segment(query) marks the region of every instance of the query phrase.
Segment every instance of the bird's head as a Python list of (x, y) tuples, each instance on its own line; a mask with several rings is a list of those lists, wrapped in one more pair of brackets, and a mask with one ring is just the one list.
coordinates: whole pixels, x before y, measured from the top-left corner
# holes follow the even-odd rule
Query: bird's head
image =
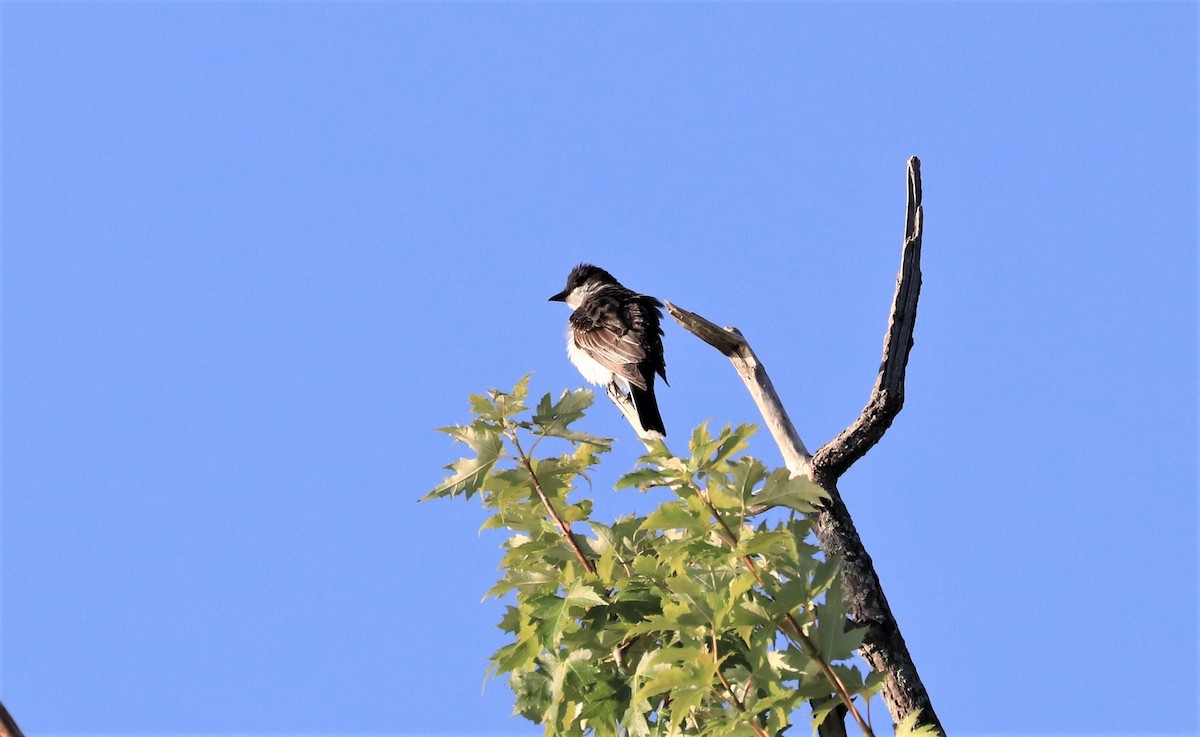
[(571, 270), (564, 290), (550, 297), (548, 301), (559, 301), (564, 302), (573, 309), (577, 309), (587, 295), (605, 286), (618, 284), (617, 280), (605, 270), (590, 264), (582, 263)]

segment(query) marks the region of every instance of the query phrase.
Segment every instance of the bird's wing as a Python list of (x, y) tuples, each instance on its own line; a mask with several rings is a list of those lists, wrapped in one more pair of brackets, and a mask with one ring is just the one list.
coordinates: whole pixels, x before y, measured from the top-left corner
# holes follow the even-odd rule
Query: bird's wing
[[(571, 314), (570, 320), (576, 345), (588, 355), (607, 369), (641, 389), (647, 389), (647, 380), (639, 366), (647, 356), (643, 343), (645, 321), (640, 313), (644, 308), (636, 302), (623, 304), (621, 300), (607, 295), (597, 295)], [(629, 311), (631, 318), (628, 325), (622, 319), (622, 311)]]

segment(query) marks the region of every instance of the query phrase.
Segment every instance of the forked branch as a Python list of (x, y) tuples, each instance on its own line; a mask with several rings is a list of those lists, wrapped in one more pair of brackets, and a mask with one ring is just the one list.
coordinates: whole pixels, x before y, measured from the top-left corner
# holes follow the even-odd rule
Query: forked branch
[(903, 406), (905, 373), (911, 348), (921, 282), (920, 261), (923, 219), (920, 162), (915, 156), (908, 161), (908, 192), (904, 246), (879, 372), (869, 400), (857, 420), (818, 450), (812, 461), (817, 476), (835, 483), (845, 471), (879, 441)]
[(852, 620), (868, 629), (861, 652), (875, 670), (888, 675), (882, 695), (895, 721), (919, 710), (918, 725), (931, 725), (945, 735), (889, 607), (871, 559), (864, 547), (837, 488), (837, 479), (882, 437), (903, 404), (905, 370), (911, 345), (921, 278), (919, 265), (922, 230), (920, 163), (915, 156), (908, 161), (908, 191), (904, 247), (879, 374), (866, 408), (853, 424), (813, 455), (809, 454), (786, 413), (765, 370), (738, 329), (724, 328), (666, 301), (670, 314), (685, 328), (729, 357), (746, 385), (792, 473), (809, 477), (829, 494), (830, 500), (813, 518), (813, 528), (824, 553), (841, 557), (844, 592)]

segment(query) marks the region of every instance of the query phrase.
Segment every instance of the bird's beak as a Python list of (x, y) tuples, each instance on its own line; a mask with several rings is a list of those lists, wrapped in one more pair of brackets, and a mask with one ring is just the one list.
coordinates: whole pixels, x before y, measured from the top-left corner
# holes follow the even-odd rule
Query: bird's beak
[(550, 297), (547, 301), (554, 301), (565, 302), (569, 290), (563, 290), (563, 291)]

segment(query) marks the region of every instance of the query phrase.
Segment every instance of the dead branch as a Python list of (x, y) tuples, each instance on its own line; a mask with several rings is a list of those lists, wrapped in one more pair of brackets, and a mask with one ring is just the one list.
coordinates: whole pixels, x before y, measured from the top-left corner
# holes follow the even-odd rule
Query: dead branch
[(833, 439), (820, 448), (812, 461), (817, 475), (834, 482), (881, 438), (903, 406), (905, 373), (913, 338), (918, 298), (921, 285), (920, 259), (923, 219), (922, 198), (919, 160), (913, 156), (908, 163), (908, 191), (904, 246), (879, 372), (869, 400), (858, 419)]
[(944, 734), (888, 604), (872, 562), (863, 545), (836, 485), (841, 474), (878, 442), (902, 406), (905, 369), (910, 348), (920, 285), (919, 265), (922, 225), (920, 161), (914, 156), (908, 161), (908, 194), (905, 241), (879, 376), (869, 401), (860, 418), (811, 457), (787, 415), (763, 367), (738, 329), (721, 327), (666, 301), (669, 312), (682, 326), (729, 357), (749, 391), (792, 473), (808, 476), (828, 492), (831, 500), (814, 515), (813, 528), (824, 553), (841, 557), (845, 598), (854, 623), (868, 628), (861, 652), (874, 670), (888, 674), (882, 695), (895, 722), (919, 709), (918, 725), (931, 725)]
[(0, 737), (24, 737), (23, 733), (2, 703), (0, 703)]
[(781, 402), (765, 369), (739, 330), (731, 327), (722, 328), (698, 315), (665, 301), (665, 305), (672, 317), (690, 332), (716, 348), (730, 359), (759, 409), (767, 426), (783, 455), (786, 466), (795, 474), (811, 476), (812, 457), (805, 447)]
[(656, 431), (648, 431), (642, 428), (638, 417), (636, 408), (630, 395), (624, 392), (614, 380), (606, 385), (606, 392), (610, 399), (621, 412), (641, 441), (648, 446), (653, 439), (662, 439)]

